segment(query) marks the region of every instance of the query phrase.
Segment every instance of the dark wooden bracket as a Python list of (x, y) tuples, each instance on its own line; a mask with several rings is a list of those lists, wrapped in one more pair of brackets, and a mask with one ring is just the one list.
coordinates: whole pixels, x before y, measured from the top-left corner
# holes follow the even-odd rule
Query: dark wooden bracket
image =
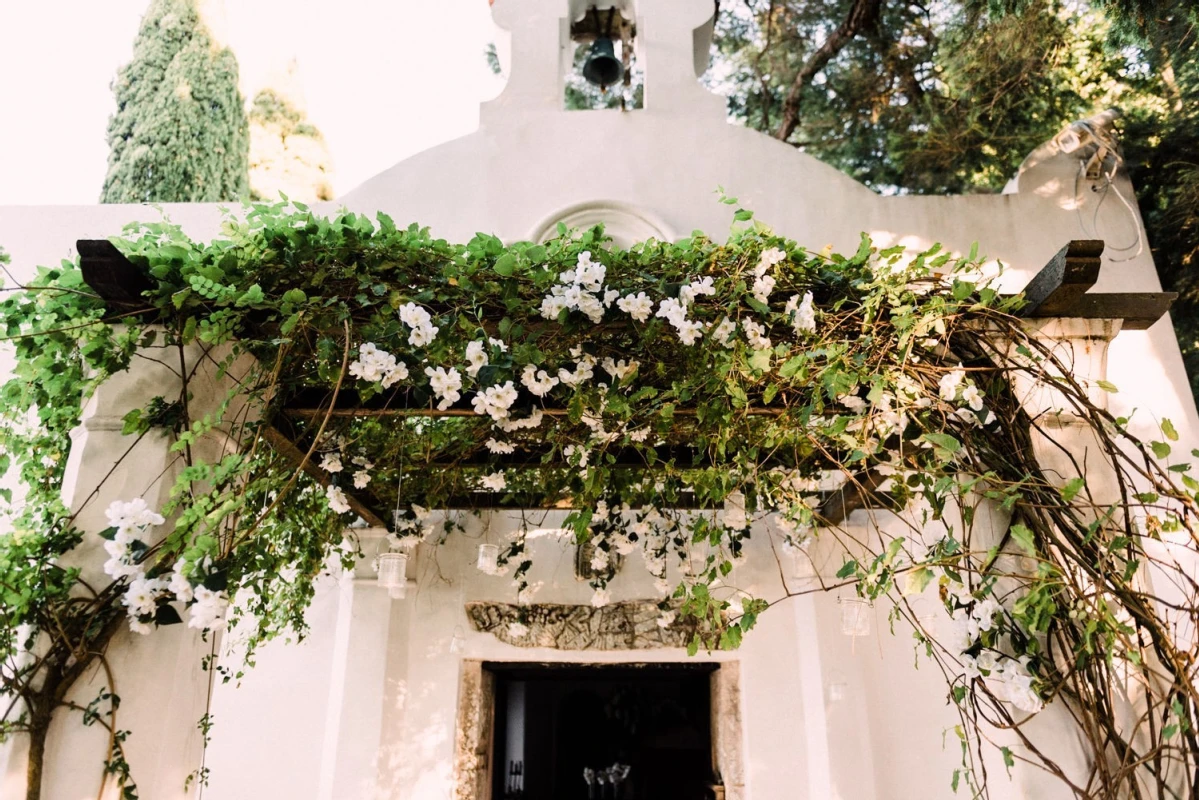
[(1023, 293), (1027, 302), (1017, 314), (1022, 317), (1032, 319), (1057, 317), (1092, 319), (1121, 319), (1123, 330), (1145, 330), (1166, 314), (1178, 294), (1171, 292), (1119, 293), (1088, 293), (1098, 280), (1104, 243), (1099, 240), (1075, 240), (1068, 243), (1030, 280)]
[(86, 284), (111, 306), (121, 311), (148, 307), (143, 294), (154, 287), (148, 276), (119, 251), (113, 243), (107, 240), (83, 240), (76, 241), (76, 247), (79, 254), (82, 276)]

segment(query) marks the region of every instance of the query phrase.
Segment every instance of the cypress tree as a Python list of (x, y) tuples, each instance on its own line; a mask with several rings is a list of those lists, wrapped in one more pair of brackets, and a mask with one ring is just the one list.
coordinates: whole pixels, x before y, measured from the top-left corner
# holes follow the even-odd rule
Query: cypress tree
[(100, 202), (208, 202), (238, 200), (248, 196), (248, 124), (238, 86), (238, 65), (233, 53), (213, 40), (193, 0), (152, 0), (135, 40), (132, 60), (120, 70), (113, 85), (118, 107), (108, 125), (109, 165)]

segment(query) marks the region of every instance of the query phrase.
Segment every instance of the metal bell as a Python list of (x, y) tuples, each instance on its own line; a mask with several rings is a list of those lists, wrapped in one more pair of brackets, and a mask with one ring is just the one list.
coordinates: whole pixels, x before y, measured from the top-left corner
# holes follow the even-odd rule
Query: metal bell
[(624, 70), (622, 63), (615, 55), (613, 40), (608, 37), (600, 37), (595, 40), (582, 70), (583, 77), (590, 83), (603, 87), (615, 84), (622, 78)]

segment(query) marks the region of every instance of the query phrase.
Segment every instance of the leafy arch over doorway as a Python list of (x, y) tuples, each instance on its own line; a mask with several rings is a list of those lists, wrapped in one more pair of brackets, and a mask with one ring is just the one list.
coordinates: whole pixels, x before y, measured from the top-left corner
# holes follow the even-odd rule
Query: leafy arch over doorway
[[(167, 222), (132, 226), (112, 249), (98, 248), (90, 275), (73, 262), (47, 270), (2, 305), (18, 358), (16, 378), (4, 387), (3, 443), (27, 490), (0, 556), (4, 598), (5, 689), (25, 703), (4, 722), (9, 733), (30, 733), (38, 755), (52, 714), (76, 712), (112, 731), (110, 773), (134, 792), (112, 697), (80, 705), (69, 689), (122, 625), (152, 636), (153, 627), (183, 622), (208, 633), (229, 624), (241, 630), (251, 662), (257, 645), (303, 624), (319, 576), (353, 562), (358, 544), (344, 533), (355, 517), (392, 527), (395, 543), (434, 545), (455, 533), (453, 524), (429, 525), (428, 508), (564, 507), (577, 537), (603, 555), (640, 547), (661, 586), (664, 624), (682, 614), (694, 627), (690, 648), (734, 648), (778, 598), (730, 597), (719, 585), (741, 554), (753, 517), (768, 514), (783, 531), (785, 559), (819, 536), (845, 553), (837, 578), (810, 591), (847, 586), (910, 622), (960, 712), (964, 762), (958, 778), (986, 793), (983, 748), (1045, 768), (1084, 796), (1109, 796), (1152, 786), (1185, 794), (1195, 766), (1195, 646), (1174, 625), (1195, 608), (1195, 587), (1169, 548), (1195, 550), (1196, 483), (1171, 453), (1177, 431), (1163, 420), (1161, 441), (1141, 442), (1101, 402), (1110, 385), (1074, 375), (1072, 357), (1018, 315), (1026, 298), (1001, 295), (980, 278), (978, 257), (862, 246), (851, 256), (807, 251), (738, 210), (736, 229), (724, 244), (699, 235), (674, 243), (648, 241), (624, 250), (606, 246), (601, 228), (506, 246), (492, 235), (453, 245), (420, 228), (350, 214), (325, 219), (297, 207), (255, 206), (211, 243), (196, 243)], [(136, 366), (151, 348), (177, 354), (177, 391), (121, 411), (129, 437), (169, 435), (177, 477), (162, 509), (125, 497), (109, 508), (104, 586), (84, 581), (83, 555), (98, 548), (59, 497), (70, 432), (80, 422), (80, 398)], [(1066, 710), (1092, 752), (1087, 774), (1068, 773), (1021, 724), (1047, 706)], [(846, 497), (895, 511), (906, 532), (861, 538), (847, 523)], [(941, 634), (913, 614), (911, 598), (933, 587), (952, 624)], [(499, 554), (520, 598), (531, 561), (519, 535)], [(199, 366), (211, 369), (210, 403), (197, 403)], [(596, 568), (594, 605), (607, 603), (606, 572)], [(223, 449), (207, 457), (199, 445), (219, 433)], [(40, 760), (31, 759), (30, 797), (36, 797)], [(682, 581), (666, 582), (672, 560), (684, 566)], [(1141, 692), (1128, 707), (1126, 680)]]

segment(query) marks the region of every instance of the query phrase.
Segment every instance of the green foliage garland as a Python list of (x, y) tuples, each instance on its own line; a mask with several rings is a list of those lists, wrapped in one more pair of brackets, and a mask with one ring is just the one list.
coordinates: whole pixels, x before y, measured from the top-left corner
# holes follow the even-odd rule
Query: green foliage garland
[[(810, 591), (848, 586), (913, 624), (919, 649), (941, 669), (961, 717), (962, 767), (953, 779), (987, 795), (982, 749), (993, 741), (1009, 765), (1025, 760), (1062, 778), (1079, 796), (1187, 796), (1196, 763), (1194, 645), (1179, 637), (1173, 624), (1196, 608), (1193, 580), (1177, 598), (1151, 589), (1144, 576), (1176, 568), (1158, 553), (1163, 539), (1194, 552), (1197, 484), (1171, 454), (1174, 426), (1162, 422), (1162, 441), (1143, 443), (1096, 403), (1055, 352), (1012, 316), (1022, 300), (1002, 296), (978, 279), (978, 258), (862, 246), (851, 256), (807, 252), (737, 210), (735, 231), (723, 245), (698, 233), (678, 243), (646, 242), (625, 250), (607, 247), (601, 228), (508, 245), (487, 234), (455, 246), (421, 228), (345, 213), (327, 220), (304, 209), (257, 205), (209, 244), (195, 243), (168, 222), (133, 226), (116, 243), (152, 280), (143, 308), (116, 314), (85, 287), (76, 264), (46, 270), (0, 305), (19, 362), (5, 387), (0, 442), (27, 490), (11, 512), (15, 533), (0, 540), (0, 663), (6, 692), (26, 701), (4, 718), (5, 730), (43, 740), (50, 715), (65, 704), (112, 731), (111, 773), (133, 793), (111, 696), (73, 706), (66, 692), (122, 624), (141, 632), (184, 620), (201, 631), (237, 626), (249, 651), (283, 632), (302, 631), (315, 580), (356, 558), (348, 501), (404, 510), (393, 536), (432, 547), (455, 533), (454, 523), (431, 524), (428, 508), (570, 505), (565, 524), (600, 552), (645, 548), (648, 568), (662, 582), (670, 559), (695, 565), (661, 602), (665, 625), (680, 613), (697, 625), (691, 649), (736, 647), (777, 597), (732, 601), (715, 587), (741, 554), (753, 517), (771, 514), (792, 549), (831, 539), (845, 556), (836, 579)], [(109, 508), (109, 530), (81, 532), (56, 493), (82, 399), (149, 345), (202, 350), (221, 372), (251, 364), (215, 409), (193, 409), (190, 387), (125, 412), (129, 437), (168, 432), (179, 465), (167, 507), (147, 510), (135, 497)], [(822, 518), (817, 489), (831, 476), (892, 502), (908, 531), (863, 540)], [(1091, 773), (1067, 774), (1022, 725), (1029, 716), (1063, 708), (1090, 749)], [(1089, 431), (1118, 491), (1076, 462), (1070, 475), (1046, 472), (1035, 453), (1061, 446), (1062, 415)], [(98, 534), (107, 543), (110, 586), (81, 586), (69, 557)], [(932, 584), (953, 624), (940, 636), (917, 617), (909, 601)], [(241, 447), (213, 462), (197, 457), (194, 445), (221, 426)], [(1047, 381), (1056, 389), (1056, 412), (1025, 408), (1020, 386)], [(519, 536), (502, 553), (519, 595), (531, 562)], [(275, 443), (270, 431), (285, 424), (304, 453), (301, 466)], [(1144, 688), (1130, 724), (1121, 684), (1129, 674)], [(602, 563), (593, 582), (597, 606), (607, 601)], [(374, 413), (337, 413), (347, 403)]]

